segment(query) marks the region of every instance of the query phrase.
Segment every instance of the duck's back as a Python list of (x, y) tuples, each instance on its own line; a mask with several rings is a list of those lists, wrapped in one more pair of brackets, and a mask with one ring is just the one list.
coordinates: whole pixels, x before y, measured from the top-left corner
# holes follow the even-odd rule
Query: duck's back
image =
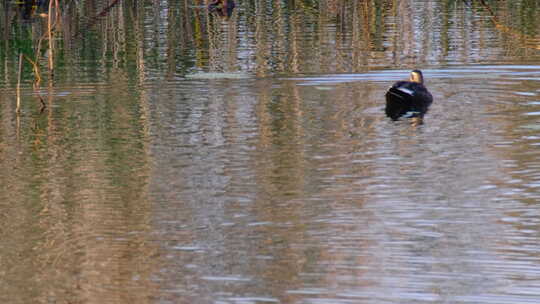
[(392, 86), (386, 94), (386, 105), (385, 112), (387, 116), (395, 120), (403, 116), (414, 117), (422, 117), (427, 111), (433, 100), (432, 96), (423, 84), (415, 82), (405, 81), (399, 81)]

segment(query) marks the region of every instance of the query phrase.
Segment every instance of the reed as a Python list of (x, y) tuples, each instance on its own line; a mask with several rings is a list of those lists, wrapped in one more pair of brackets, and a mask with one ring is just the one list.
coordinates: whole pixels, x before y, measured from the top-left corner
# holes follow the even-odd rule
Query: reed
[(41, 96), (39, 92), (41, 81), (41, 75), (40, 71), (39, 66), (37, 63), (26, 56), (23, 57), (31, 64), (33, 68), (33, 72), (35, 79), (33, 86), (33, 88), (39, 100), (41, 105), (40, 112), (43, 112), (46, 108), (46, 104)]
[[(53, 16), (52, 12), (53, 4), (56, 2), (52, 1), (49, 1), (49, 8), (48, 12), (49, 12), (48, 16), (47, 33), (48, 38), (49, 50), (48, 62), (49, 72), (51, 76), (53, 75), (54, 59), (54, 51), (53, 36), (52, 29), (53, 31), (52, 14)], [(57, 7), (55, 7), (55, 10), (57, 10)]]
[(21, 103), (20, 88), (22, 73), (23, 66), (22, 65), (23, 57), (23, 53), (19, 53), (18, 71), (18, 75), (16, 92), (17, 100), (16, 109), (16, 113), (18, 114), (20, 113)]

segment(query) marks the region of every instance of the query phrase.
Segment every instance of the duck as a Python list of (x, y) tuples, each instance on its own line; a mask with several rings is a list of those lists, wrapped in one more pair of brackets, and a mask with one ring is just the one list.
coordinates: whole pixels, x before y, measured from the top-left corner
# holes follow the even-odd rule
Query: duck
[(212, 14), (212, 12), (216, 12), (220, 17), (225, 17), (230, 18), (236, 5), (235, 4), (234, 0), (212, 0), (212, 2), (208, 5), (208, 9)]
[(424, 84), (424, 79), (423, 74), (419, 69), (415, 69), (410, 72), (410, 76), (408, 81), (399, 81), (393, 84), (386, 94), (386, 101), (385, 114), (390, 118), (395, 121), (401, 118), (413, 118), (413, 121), (423, 123), (423, 118), (433, 101), (433, 97)]

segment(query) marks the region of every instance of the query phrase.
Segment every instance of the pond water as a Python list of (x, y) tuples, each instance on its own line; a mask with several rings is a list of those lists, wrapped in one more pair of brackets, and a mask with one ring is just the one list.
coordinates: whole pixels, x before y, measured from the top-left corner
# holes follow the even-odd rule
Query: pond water
[[(203, 1), (110, 1), (69, 2), (61, 8), (53, 52), (35, 49), (47, 26), (46, 7), (35, 5), (29, 18), (14, 4), (3, 4), (0, 102), (0, 300), (4, 303), (460, 303), (480, 304), (537, 303), (540, 298), (540, 28), (540, 1), (470, 1), (405, 0), (397, 1), (238, 1), (230, 19), (207, 14)], [(394, 122), (384, 116), (384, 93), (393, 82), (406, 78), (411, 68), (422, 68), (434, 102), (420, 127), (405, 120)], [(33, 58), (40, 54), (42, 84), (33, 88), (32, 65), (24, 61), (20, 95), (22, 112), (15, 114), (18, 52)], [(46, 65), (52, 53), (55, 61), (53, 78)], [(39, 97), (47, 106), (41, 111)]]

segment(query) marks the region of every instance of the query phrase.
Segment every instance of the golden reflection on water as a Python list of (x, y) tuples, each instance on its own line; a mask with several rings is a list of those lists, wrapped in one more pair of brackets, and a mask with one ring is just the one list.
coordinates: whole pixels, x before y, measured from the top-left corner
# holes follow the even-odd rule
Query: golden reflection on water
[[(138, 129), (142, 114), (132, 108), (140, 101), (126, 94), (126, 88), (114, 87), (109, 96), (77, 94), (75, 87), (69, 98), (55, 98), (56, 102), (68, 103), (65, 108), (52, 111), (47, 115), (30, 113), (23, 116), (24, 124), (18, 138), (12, 136), (16, 131), (12, 121), (6, 118), (2, 153), (3, 181), (2, 201), (4, 218), (0, 226), (3, 241), (1, 266), (5, 275), (13, 279), (3, 282), (3, 298), (10, 303), (48, 302), (67, 303), (103, 303), (104, 299), (112, 303), (146, 303), (155, 295), (156, 287), (149, 276), (156, 271), (155, 264), (156, 247), (150, 243), (151, 225), (151, 206), (148, 197), (148, 157)], [(4, 118), (15, 115), (6, 111)], [(107, 102), (114, 95), (115, 103)], [(32, 101), (31, 96), (24, 101)]]
[[(18, 11), (3, 7), (3, 34), (0, 148), (0, 277), (0, 300), (7, 303), (232, 303), (277, 302), (283, 303), (356, 301), (426, 303), (493, 303), (495, 298), (510, 302), (526, 302), (540, 295), (538, 281), (538, 119), (538, 11), (530, 1), (499, 1), (488, 11), (477, 1), (400, 1), (381, 1), (255, 1), (241, 2), (230, 19), (207, 17), (206, 10), (188, 1), (126, 1), (105, 11), (107, 3), (68, 4), (57, 28), (55, 78), (43, 71), (44, 89), (29, 89), (36, 75), (25, 66), (22, 115), (14, 114), (14, 88), (18, 48), (37, 56), (35, 46), (45, 32), (44, 20), (11, 21)], [(388, 86), (413, 66), (425, 67), (428, 85), (436, 100), (423, 126), (389, 122), (382, 114), (381, 98)], [(47, 110), (40, 114), (37, 94), (46, 98)]]
[[(524, 232), (529, 247), (537, 239), (529, 234), (535, 219), (511, 207), (521, 202), (531, 205), (522, 211), (535, 213), (536, 152), (529, 147), (537, 142), (534, 133), (523, 127), (534, 124), (534, 119), (537, 82), (525, 79), (534, 74), (507, 67), (492, 68), (492, 80), (474, 79), (483, 67), (466, 70), (427, 70), (428, 84), (438, 100), (428, 114), (424, 127), (389, 122), (382, 114), (381, 95), (396, 73), (368, 73), (339, 83), (339, 75), (298, 79), (194, 80), (165, 83), (135, 91), (128, 89), (128, 77), (121, 73), (114, 75), (115, 86), (94, 87), (93, 94), (76, 94), (55, 98), (60, 105), (48, 115), (26, 115), (17, 140), (12, 110), (4, 112), (2, 152), (4, 216), (0, 225), (5, 245), (0, 269), (15, 282), (2, 285), (5, 297), (38, 302), (56, 301), (132, 303), (172, 302), (251, 301), (255, 299), (288, 303), (313, 299), (376, 299), (380, 301), (407, 298), (414, 289), (418, 300), (452, 299), (457, 295), (480, 303), (505, 292), (474, 299), (483, 287), (511, 291), (504, 282), (512, 279), (513, 263), (523, 263), (519, 256), (536, 261), (517, 246), (525, 241), (515, 238)], [(514, 285), (533, 289), (517, 280)], [(510, 161), (508, 169), (497, 166)], [(490, 269), (497, 264), (502, 273)], [(467, 88), (458, 94), (454, 88)]]

